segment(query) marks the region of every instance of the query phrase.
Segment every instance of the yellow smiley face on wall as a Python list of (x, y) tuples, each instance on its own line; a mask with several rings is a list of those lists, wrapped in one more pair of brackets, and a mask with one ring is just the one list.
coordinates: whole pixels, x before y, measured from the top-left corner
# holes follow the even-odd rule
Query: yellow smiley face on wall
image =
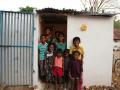
[(87, 29), (87, 25), (86, 24), (82, 24), (80, 28), (82, 32), (83, 31), (86, 31)]

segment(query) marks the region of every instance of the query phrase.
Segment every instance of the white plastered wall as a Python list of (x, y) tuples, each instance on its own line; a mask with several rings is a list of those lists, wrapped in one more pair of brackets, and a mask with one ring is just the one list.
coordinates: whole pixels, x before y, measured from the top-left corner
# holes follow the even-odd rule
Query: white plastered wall
[[(73, 37), (78, 36), (81, 38), (81, 45), (84, 49), (85, 53), (84, 58), (84, 66), (83, 79), (84, 85), (88, 86), (93, 85), (111, 85), (112, 77), (112, 66), (113, 48), (113, 18), (111, 17), (107, 17), (93, 16), (68, 16), (67, 21), (67, 46), (69, 49), (72, 44), (72, 41)], [(84, 32), (80, 30), (81, 23), (82, 24), (86, 24), (88, 28), (87, 31)]]
[(40, 28), (39, 21), (39, 15), (37, 14), (35, 14), (34, 19), (35, 30), (34, 31), (34, 55), (33, 68), (33, 86), (38, 84), (38, 43), (39, 37), (38, 39), (39, 35), (39, 26)]
[(34, 37), (34, 55), (33, 68), (33, 86), (35, 89), (33, 90), (43, 90), (44, 88), (43, 82), (42, 84), (40, 80), (39, 81), (39, 77), (38, 74), (39, 76), (38, 71), (38, 43), (40, 39), (40, 32), (41, 34), (40, 30), (41, 26), (40, 24), (41, 16), (40, 18), (39, 14), (35, 14), (35, 24)]

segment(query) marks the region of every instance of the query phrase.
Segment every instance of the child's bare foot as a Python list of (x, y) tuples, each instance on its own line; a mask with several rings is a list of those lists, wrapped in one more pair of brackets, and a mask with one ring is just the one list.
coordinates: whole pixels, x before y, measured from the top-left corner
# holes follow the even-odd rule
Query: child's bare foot
[(48, 90), (50, 88), (48, 84), (47, 86)]

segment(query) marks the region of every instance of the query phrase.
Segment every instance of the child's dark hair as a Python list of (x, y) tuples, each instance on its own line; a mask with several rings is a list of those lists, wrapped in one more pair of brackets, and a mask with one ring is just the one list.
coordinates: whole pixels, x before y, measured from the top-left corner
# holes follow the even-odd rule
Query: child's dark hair
[(45, 33), (44, 35), (43, 33), (40, 37), (40, 40), (43, 36), (46, 37)]
[(55, 34), (55, 35), (61, 33), (60, 31), (56, 31)]
[(69, 53), (70, 50), (69, 49), (65, 49), (64, 52), (65, 53)]
[(82, 42), (81, 41), (79, 37), (74, 37), (73, 39), (73, 43), (76, 41)]
[(56, 47), (54, 43), (49, 43), (48, 46), (49, 49), (49, 46), (53, 45), (55, 50), (55, 46)]
[(76, 53), (80, 54), (78, 55), (82, 54), (78, 51), (73, 51), (72, 54), (73, 55)]
[(59, 37), (62, 35), (64, 38), (64, 33), (62, 32), (60, 32), (58, 36)]
[(52, 28), (50, 27), (45, 27), (45, 30), (50, 29), (48, 30), (52, 31)]
[(61, 53), (62, 55), (62, 49), (57, 49), (56, 54)]

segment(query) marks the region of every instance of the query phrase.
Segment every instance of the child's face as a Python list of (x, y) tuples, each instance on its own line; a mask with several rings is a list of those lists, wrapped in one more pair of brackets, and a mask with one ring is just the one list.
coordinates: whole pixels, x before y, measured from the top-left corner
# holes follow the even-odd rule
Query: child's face
[(49, 47), (49, 51), (54, 51), (54, 45), (50, 45)]
[(62, 55), (62, 53), (57, 53), (57, 57), (61, 57)]
[(59, 34), (59, 32), (56, 32), (55, 35), (56, 38), (58, 38)]
[(47, 29), (46, 30), (46, 34), (50, 34), (51, 32), (49, 28)]
[(64, 36), (63, 35), (59, 35), (58, 40), (59, 38), (60, 43), (61, 42), (64, 40)]
[(75, 60), (78, 60), (80, 55), (78, 54), (80, 53), (75, 52), (73, 56)]
[(64, 56), (69, 56), (69, 54), (70, 53), (66, 52), (65, 51)]
[(42, 36), (41, 38), (41, 42), (44, 43), (45, 43), (46, 39), (45, 36)]
[(79, 40), (76, 40), (73, 42), (74, 46), (79, 46), (80, 43)]

